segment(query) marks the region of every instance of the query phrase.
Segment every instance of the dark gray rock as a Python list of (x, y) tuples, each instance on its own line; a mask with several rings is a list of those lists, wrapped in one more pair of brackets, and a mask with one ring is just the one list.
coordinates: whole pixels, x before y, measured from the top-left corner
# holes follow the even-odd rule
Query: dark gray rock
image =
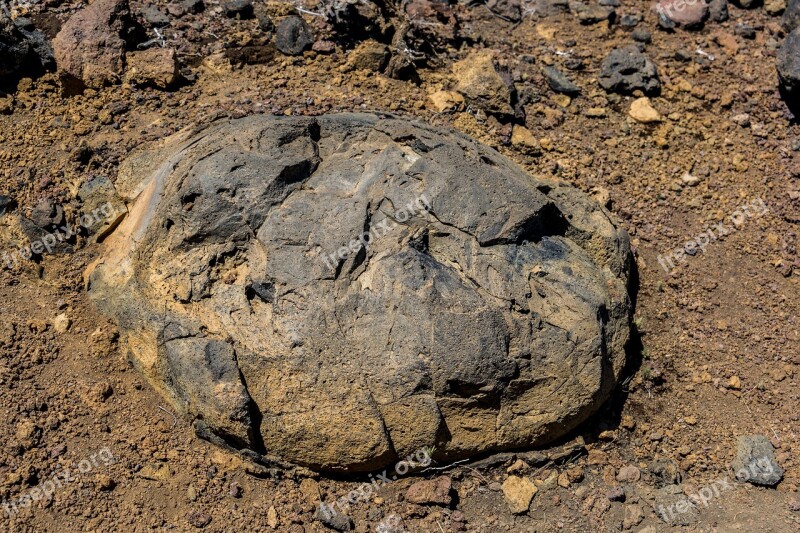
[(39, 32), (35, 30), (29, 19), (19, 18), (13, 21), (7, 13), (4, 8), (0, 7), (0, 76), (11, 77), (27, 74), (35, 75), (54, 67), (53, 51), (47, 39)]
[(628, 285), (631, 263), (628, 237), (606, 210), (569, 185), (533, 178), (497, 152), (458, 133), (392, 117), (331, 115), (313, 118), (259, 116), (223, 121), (175, 136), (128, 158), (120, 167), (114, 186), (129, 207), (128, 217), (103, 242), (102, 258), (87, 273), (92, 301), (120, 325), (121, 338), (137, 367), (180, 411), (203, 420), (210, 432), (231, 443), (314, 469), (329, 471), (374, 471), (424, 448), (435, 449), (436, 461), (540, 444), (560, 437), (592, 414), (610, 394), (625, 366), (631, 309)]
[(729, 17), (728, 8), (728, 0), (712, 0), (708, 3), (709, 13), (709, 17), (711, 21), (718, 22), (723, 22), (727, 21)]
[(202, 13), (205, 9), (205, 4), (203, 0), (184, 0), (181, 5), (187, 13), (194, 14)]
[(252, 0), (225, 0), (222, 4), (223, 11), (226, 17), (230, 18), (249, 19), (254, 17), (254, 9)]
[(570, 80), (560, 71), (554, 67), (550, 66), (545, 66), (543, 69), (543, 73), (550, 87), (553, 91), (573, 96), (580, 94), (580, 88)]
[(777, 54), (777, 69), (779, 76), (780, 90), (783, 98), (789, 108), (797, 115), (800, 108), (800, 28), (795, 28), (784, 40)]
[(789, 33), (800, 25), (800, 0), (788, 0), (787, 6), (782, 16), (781, 25), (785, 32)]
[(14, 206), (14, 201), (10, 196), (0, 195), (0, 216), (1, 216), (12, 210)]
[(757, 7), (763, 3), (761, 0), (733, 0), (734, 5), (741, 8), (745, 9), (749, 9)]
[(300, 55), (313, 44), (314, 40), (313, 34), (308, 26), (302, 18), (297, 16), (288, 16), (279, 22), (276, 29), (275, 42), (276, 48), (281, 52), (287, 55)]
[(652, 40), (652, 36), (650, 32), (644, 29), (639, 29), (631, 32), (631, 37), (634, 41), (646, 44), (649, 44)]
[(750, 40), (755, 39), (756, 35), (756, 28), (750, 25), (746, 24), (737, 24), (734, 28), (734, 34), (743, 38)]
[(171, 23), (168, 15), (153, 5), (145, 5), (140, 9), (139, 14), (146, 23), (152, 27), (166, 27)]
[(659, 92), (661, 85), (656, 66), (635, 46), (614, 49), (601, 63), (601, 71), (599, 77), (599, 83), (606, 91), (625, 94), (640, 90), (649, 95), (655, 94)]
[(641, 16), (637, 15), (625, 14), (620, 19), (620, 26), (627, 29), (631, 29), (636, 27), (642, 20)]
[(775, 486), (782, 480), (784, 471), (775, 459), (774, 447), (765, 435), (749, 435), (740, 437), (737, 442), (737, 449), (735, 458), (731, 465), (737, 480), (758, 485)]
[(333, 507), (325, 504), (320, 504), (315, 514), (315, 518), (321, 522), (325, 526), (336, 531), (343, 532), (352, 531), (354, 525), (352, 519), (348, 516), (340, 512)]

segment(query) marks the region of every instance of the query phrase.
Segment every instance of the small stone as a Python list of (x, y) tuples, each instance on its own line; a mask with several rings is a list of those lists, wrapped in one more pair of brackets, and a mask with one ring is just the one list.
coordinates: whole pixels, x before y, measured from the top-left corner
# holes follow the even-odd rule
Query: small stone
[(645, 97), (641, 97), (633, 101), (628, 114), (635, 120), (641, 123), (651, 123), (660, 122), (662, 119), (657, 110), (652, 107), (649, 98)]
[(102, 474), (97, 476), (96, 480), (99, 488), (102, 491), (112, 491), (116, 486), (116, 482), (108, 475)]
[(277, 26), (275, 38), (275, 45), (278, 50), (284, 54), (289, 55), (300, 55), (313, 44), (314, 40), (313, 34), (308, 26), (302, 18), (294, 15), (281, 19)]
[(526, 477), (513, 476), (509, 476), (502, 485), (502, 489), (505, 499), (509, 506), (510, 510), (513, 514), (522, 514), (528, 511), (531, 503), (538, 490), (535, 484)]
[(629, 466), (622, 467), (617, 474), (616, 480), (623, 483), (634, 483), (640, 480), (641, 476), (641, 472), (637, 466), (631, 465), (627, 465)]
[(793, 31), (800, 23), (800, 0), (788, 0), (787, 6), (783, 14), (781, 25), (783, 29), (787, 34)]
[(570, 484), (569, 478), (565, 472), (563, 472), (559, 474), (557, 482), (559, 487), (565, 488), (569, 488)]
[(598, 4), (584, 4), (575, 2), (574, 6), (580, 23), (584, 25), (593, 25), (610, 19), (615, 16), (615, 10), (610, 7), (603, 6)]
[(506, 471), (509, 474), (513, 474), (525, 472), (530, 469), (529, 465), (524, 461), (518, 458), (514, 463), (507, 468)]
[(431, 480), (418, 481), (410, 486), (405, 495), (406, 502), (424, 505), (437, 504), (435, 505), (449, 506), (452, 500), (451, 493), (452, 482), (450, 477), (446, 476), (441, 476)]
[(699, 177), (693, 175), (687, 172), (682, 175), (681, 180), (683, 184), (688, 186), (693, 187), (699, 184), (703, 180)]
[(432, 102), (434, 110), (439, 113), (458, 111), (464, 104), (464, 98), (458, 93), (454, 91), (449, 91), (441, 90), (428, 95), (429, 100)]
[(222, 2), (223, 11), (226, 17), (230, 18), (247, 19), (253, 18), (254, 14), (254, 9), (252, 0), (230, 0)]
[(278, 518), (277, 510), (274, 506), (270, 506), (267, 513), (267, 524), (272, 530), (277, 529), (279, 523)]
[(631, 45), (626, 47), (613, 49), (602, 61), (600, 73), (598, 77), (599, 84), (608, 92), (621, 93), (630, 93), (639, 89), (646, 94), (654, 94), (660, 90), (661, 85), (656, 66), (635, 46)]
[(605, 108), (595, 107), (591, 107), (593, 108), (588, 108), (585, 112), (585, 116), (592, 118), (601, 118), (605, 117), (607, 113)]
[(685, 423), (688, 425), (692, 426), (696, 425), (698, 421), (696, 417), (694, 416), (689, 415), (684, 418)]
[(628, 530), (636, 526), (644, 520), (644, 513), (642, 509), (639, 505), (625, 505), (623, 524), (623, 529)]
[(187, 13), (196, 14), (200, 13), (205, 10), (205, 5), (203, 0), (185, 0), (180, 4)]
[(53, 322), (53, 326), (55, 331), (60, 334), (66, 333), (69, 329), (71, 325), (71, 321), (64, 312), (56, 316)]
[(329, 40), (319, 40), (314, 42), (311, 49), (316, 52), (320, 54), (331, 54), (335, 51), (336, 47), (334, 42)]
[(592, 449), (588, 451), (587, 463), (590, 465), (604, 465), (608, 463), (608, 457), (605, 451), (596, 449)]
[(656, 10), (659, 15), (659, 25), (667, 29), (677, 26), (689, 29), (693, 29), (701, 27), (708, 15), (709, 10), (705, 0), (660, 0), (656, 6)]
[(551, 66), (547, 66), (543, 68), (543, 73), (551, 89), (556, 92), (572, 96), (576, 96), (580, 94), (580, 88), (565, 76), (561, 71)]
[(795, 512), (800, 512), (800, 501), (797, 497), (793, 497), (789, 500), (788, 505), (790, 511)]
[(741, 381), (739, 377), (735, 375), (731, 376), (728, 382), (728, 388), (734, 390), (740, 390), (741, 388)]
[(636, 423), (632, 416), (628, 415), (623, 415), (620, 424), (621, 427), (630, 431), (634, 430), (636, 426)]
[(641, 16), (629, 14), (624, 14), (620, 19), (620, 25), (624, 28), (631, 29), (636, 27), (641, 21)]
[(637, 29), (631, 33), (631, 38), (635, 41), (646, 44), (649, 44), (652, 40), (652, 35), (649, 31), (642, 29)]
[(193, 511), (188, 516), (188, 520), (191, 525), (196, 528), (200, 529), (205, 527), (212, 521), (212, 517), (210, 515), (197, 511)]
[(355, 49), (351, 51), (348, 57), (347, 65), (348, 69), (365, 70), (380, 72), (385, 68), (390, 56), (389, 50), (385, 45), (374, 40), (369, 39), (362, 42)]
[(710, 20), (717, 22), (723, 22), (727, 21), (729, 17), (728, 8), (728, 0), (710, 0), (709, 4), (708, 2), (709, 16)]
[(776, 461), (774, 447), (765, 435), (748, 435), (739, 437), (737, 444), (737, 450), (735, 458), (731, 465), (737, 480), (757, 485), (772, 486), (777, 485), (783, 478), (783, 469)]
[(341, 532), (346, 531), (350, 531), (353, 527), (353, 520), (348, 516), (339, 512), (331, 506), (324, 504), (320, 504), (314, 517), (327, 527)]
[(193, 502), (197, 500), (198, 495), (197, 493), (197, 489), (193, 486), (195, 485), (190, 485), (187, 489), (186, 496), (187, 494), (187, 499), (191, 502)]
[(241, 498), (243, 493), (243, 489), (238, 482), (232, 482), (229, 487), (229, 495), (234, 498)]
[(467, 103), (482, 110), (487, 113), (501, 115), (513, 115), (514, 111), (510, 103), (511, 99), (509, 87), (497, 71), (494, 65), (494, 54), (489, 51), (474, 51), (463, 60), (453, 64), (452, 69), (454, 78), (457, 82), (454, 89), (463, 95)]
[(744, 24), (737, 24), (734, 28), (734, 34), (741, 37), (746, 39), (751, 40), (755, 39), (756, 35), (756, 29), (752, 26)]
[(733, 122), (741, 127), (746, 128), (750, 126), (750, 116), (746, 113), (741, 113), (743, 114), (738, 114), (731, 117), (731, 121)]
[(153, 481), (166, 481), (172, 478), (172, 472), (166, 463), (155, 463), (146, 465), (138, 472), (139, 476), (145, 479)]
[(608, 491), (606, 495), (607, 499), (612, 502), (624, 502), (626, 498), (626, 494), (624, 488), (620, 486), (617, 486)]
[(176, 83), (180, 77), (177, 58), (175, 50), (171, 48), (153, 48), (140, 52), (128, 52), (127, 57), (126, 81), (141, 85), (148, 85), (163, 89), (167, 89)]
[(534, 154), (541, 153), (541, 149), (539, 141), (538, 141), (530, 130), (523, 126), (516, 125), (513, 127), (511, 141), (512, 145), (527, 153)]
[(163, 11), (152, 5), (144, 5), (139, 12), (140, 16), (152, 27), (164, 27), (170, 25), (170, 19)]

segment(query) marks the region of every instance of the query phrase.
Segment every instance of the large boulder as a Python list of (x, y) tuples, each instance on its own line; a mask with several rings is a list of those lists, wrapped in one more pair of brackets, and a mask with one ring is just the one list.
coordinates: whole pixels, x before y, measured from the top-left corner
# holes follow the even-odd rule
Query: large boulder
[(122, 340), (133, 362), (181, 411), (197, 418), (202, 427), (231, 445), (323, 471), (369, 471), (425, 448), (438, 460), (457, 459), (484, 452), (543, 444), (564, 435), (597, 410), (616, 384), (624, 367), (632, 305), (627, 289), (631, 266), (629, 240), (607, 211), (572, 186), (531, 177), (499, 153), (460, 134), (409, 121), (366, 114), (310, 118), (257, 116), (220, 122), (177, 134), (149, 150), (131, 155), (122, 166), (114, 187), (129, 202), (129, 215), (104, 242), (105, 252), (87, 272), (90, 295), (97, 307), (119, 323)]
[(53, 41), (56, 60), (60, 74), (68, 83), (97, 88), (121, 81), (124, 69), (126, 47), (133, 25), (128, 0), (97, 0), (74, 14), (64, 25)]

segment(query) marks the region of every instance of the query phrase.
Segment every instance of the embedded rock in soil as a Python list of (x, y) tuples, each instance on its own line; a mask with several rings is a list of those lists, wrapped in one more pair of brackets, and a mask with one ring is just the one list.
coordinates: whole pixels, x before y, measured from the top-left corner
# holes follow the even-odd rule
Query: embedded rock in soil
[(649, 58), (645, 55), (634, 45), (612, 50), (601, 63), (601, 71), (598, 79), (599, 83), (606, 91), (627, 94), (639, 89), (648, 95), (658, 93), (661, 85), (656, 67)]
[(632, 306), (627, 289), (631, 266), (629, 239), (606, 211), (572, 186), (533, 178), (497, 152), (459, 134), (400, 119), (361, 114), (312, 118), (259, 116), (221, 121), (176, 135), (126, 160), (114, 185), (129, 205), (129, 215), (104, 242), (104, 254), (87, 272), (90, 294), (97, 307), (116, 320), (131, 360), (174, 405), (231, 445), (324, 471), (366, 471), (382, 468), (424, 448), (434, 450), (434, 459), (446, 461), (490, 451), (544, 444), (565, 434), (597, 410), (617, 382), (624, 366)]

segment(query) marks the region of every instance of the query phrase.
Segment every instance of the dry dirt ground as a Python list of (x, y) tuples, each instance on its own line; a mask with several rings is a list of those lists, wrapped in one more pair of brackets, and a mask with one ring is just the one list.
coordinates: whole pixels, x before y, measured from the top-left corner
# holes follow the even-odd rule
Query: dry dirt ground
[[(628, 31), (603, 23), (584, 27), (568, 12), (511, 24), (478, 7), (463, 26), (473, 42), (440, 51), (441, 67), (419, 69), (419, 82), (395, 80), (378, 73), (343, 69), (349, 51), (274, 58), (266, 64), (233, 65), (183, 56), (184, 66), (197, 78), (170, 92), (122, 85), (71, 96), (61, 94), (55, 75), (21, 81), (8, 111), (0, 117), (0, 193), (13, 197), (24, 214), (45, 197), (68, 206), (79, 184), (98, 174), (114, 177), (117, 164), (134, 147), (220, 115), (242, 116), (253, 113), (310, 114), (350, 110), (387, 111), (458, 129), (502, 151), (533, 174), (563, 179), (607, 202), (632, 236), (640, 280), (636, 321), (641, 337), (632, 374), (610, 404), (544, 462), (519, 463), (508, 456), (400, 477), (349, 510), (357, 531), (667, 531), (800, 531), (800, 395), (796, 386), (800, 369), (800, 262), (797, 245), (800, 215), (800, 130), (778, 95), (773, 55), (781, 36), (777, 20), (762, 9), (744, 10), (731, 6), (731, 20), (696, 31), (659, 32), (650, 2), (624, 0), (618, 12), (643, 14), (642, 28), (653, 33), (646, 52), (659, 67), (664, 90), (650, 101), (665, 119), (658, 124), (640, 124), (627, 116), (632, 98), (608, 95), (596, 83), (600, 61), (613, 47), (632, 42)], [(265, 477), (242, 460), (194, 436), (190, 421), (179, 418), (131, 367), (118, 346), (116, 328), (92, 309), (84, 291), (82, 270), (98, 254), (98, 245), (79, 242), (76, 251), (0, 271), (0, 496), (13, 502), (66, 469), (51, 497), (0, 517), (1, 531), (269, 531), (326, 531), (314, 515), (318, 500), (335, 501), (366, 479)], [(453, 84), (450, 63), (466, 56), (471, 46), (492, 49), (514, 75), (520, 93), (534, 95), (526, 105), (526, 124), (541, 144), (541, 155), (531, 154), (510, 142), (503, 124), (468, 111), (436, 112), (427, 95)], [(730, 468), (739, 435), (762, 434), (770, 437), (785, 475), (776, 489), (735, 482)], [(500, 488), (510, 469), (530, 475), (539, 489), (527, 514), (511, 515)], [(410, 484), (436, 476), (449, 476), (456, 495), (449, 506), (411, 504), (404, 497)], [(567, 58), (582, 58), (586, 68), (567, 72), (584, 93), (568, 102), (554, 94), (541, 79), (542, 65), (562, 65)], [(666, 274), (657, 259), (722, 221), (731, 231)], [(670, 523), (655, 515), (664, 493), (712, 495)], [(735, 226), (731, 221), (739, 207), (759, 199), (767, 209)], [(737, 36), (733, 28), (742, 22), (757, 28), (753, 40)], [(624, 488), (625, 502), (608, 498), (616, 486)], [(55, 319), (64, 312), (70, 327)]]

